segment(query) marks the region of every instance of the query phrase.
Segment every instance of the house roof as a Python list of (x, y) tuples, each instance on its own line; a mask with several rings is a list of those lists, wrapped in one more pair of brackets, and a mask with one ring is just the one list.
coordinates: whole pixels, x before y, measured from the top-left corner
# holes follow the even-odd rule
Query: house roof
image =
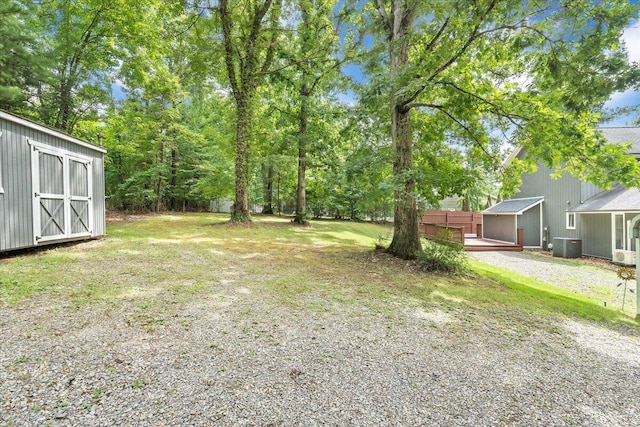
[(507, 214), (518, 215), (535, 206), (540, 204), (544, 201), (544, 197), (541, 196), (537, 197), (533, 197), (505, 200), (481, 212), (483, 214)]
[(614, 128), (599, 128), (608, 142), (613, 144), (630, 143), (632, 144), (628, 151), (629, 154), (632, 154), (637, 157), (640, 156), (640, 127), (618, 127)]
[(640, 211), (640, 190), (633, 188), (627, 189), (620, 185), (616, 185), (612, 190), (602, 192), (585, 201), (584, 203), (569, 210), (570, 212), (595, 213), (600, 212), (623, 211)]
[[(608, 142), (614, 144), (631, 143), (631, 147), (629, 148), (628, 153), (633, 155), (637, 158), (640, 158), (640, 127), (607, 127), (602, 128), (598, 128)], [(508, 164), (512, 160), (519, 155), (522, 150), (522, 147), (516, 147), (505, 160), (504, 164)]]

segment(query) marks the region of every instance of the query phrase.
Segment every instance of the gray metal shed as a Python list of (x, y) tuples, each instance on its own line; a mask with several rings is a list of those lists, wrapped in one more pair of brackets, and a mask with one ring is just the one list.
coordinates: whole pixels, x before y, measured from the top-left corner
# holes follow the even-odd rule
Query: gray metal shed
[[(542, 222), (541, 224), (542, 212), (542, 205), (545, 199), (543, 196), (505, 200), (481, 212), (483, 224), (483, 238), (518, 244), (517, 228), (523, 228), (524, 232), (524, 246), (531, 246), (529, 242), (534, 241), (538, 244), (541, 244)], [(539, 209), (532, 209), (537, 206)]]
[(105, 219), (104, 161), (105, 149), (20, 117), (0, 110), (0, 252), (67, 241), (80, 240), (104, 235), (106, 230)]

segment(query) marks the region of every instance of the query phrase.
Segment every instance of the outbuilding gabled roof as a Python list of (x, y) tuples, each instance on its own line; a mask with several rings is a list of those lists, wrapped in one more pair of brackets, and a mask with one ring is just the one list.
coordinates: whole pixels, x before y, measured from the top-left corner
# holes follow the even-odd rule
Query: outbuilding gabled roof
[(483, 214), (517, 215), (519, 215), (528, 210), (540, 204), (544, 201), (544, 197), (540, 196), (536, 197), (533, 197), (505, 200), (481, 212)]
[(69, 135), (60, 131), (16, 115), (0, 109), (0, 118), (35, 130), (73, 143), (105, 154), (107, 150), (101, 147)]
[(590, 213), (621, 211), (640, 211), (640, 190), (633, 188), (627, 189), (620, 185), (616, 185), (612, 190), (602, 192), (584, 202), (584, 203), (569, 210), (571, 212)]

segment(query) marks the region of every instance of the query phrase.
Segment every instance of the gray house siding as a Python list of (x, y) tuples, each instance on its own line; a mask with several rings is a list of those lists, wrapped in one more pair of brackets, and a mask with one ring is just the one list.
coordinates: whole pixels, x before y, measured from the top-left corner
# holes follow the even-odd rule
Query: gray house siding
[[(553, 241), (553, 237), (579, 238), (580, 234), (580, 223), (576, 220), (576, 230), (570, 230), (566, 229), (566, 212), (568, 208), (579, 205), (583, 200), (581, 194), (581, 182), (576, 178), (566, 174), (556, 180), (549, 177), (554, 171), (539, 163), (537, 171), (531, 174), (523, 174), (522, 179), (523, 183), (519, 191), (513, 198), (544, 196), (543, 209), (543, 226), (550, 227), (550, 241)], [(525, 235), (540, 235), (540, 222), (528, 221), (523, 225)], [(518, 154), (519, 159), (526, 156), (525, 149)], [(525, 246), (540, 246), (542, 244), (532, 245), (527, 245), (525, 240)]]
[(516, 242), (515, 227), (515, 215), (489, 215), (485, 214), (483, 217), (483, 238), (511, 242)]
[(599, 214), (580, 214), (580, 222), (583, 229), (588, 229), (590, 233), (583, 233), (582, 240), (582, 249), (584, 255), (612, 259), (612, 243), (611, 238), (612, 234), (612, 225), (611, 214), (607, 213)]
[(581, 203), (598, 194), (605, 190), (591, 183), (587, 182), (583, 182), (582, 184), (581, 182), (581, 192), (582, 198)]
[[(104, 199), (105, 195), (104, 168), (104, 150), (81, 141), (74, 142), (75, 139), (40, 126), (0, 111), (0, 193), (0, 251), (19, 249), (35, 245), (34, 228), (34, 198), (32, 172), (32, 154), (33, 148), (30, 142), (54, 149), (63, 149), (71, 155), (78, 155), (91, 160), (91, 201), (83, 203), (91, 203), (93, 224), (90, 236), (100, 236), (106, 233)], [(40, 179), (38, 185), (43, 193), (61, 194), (60, 183), (60, 170), (56, 170), (57, 157), (50, 155), (43, 155), (39, 158), (40, 166)], [(86, 183), (84, 187), (74, 179), (83, 178), (87, 181), (87, 170), (70, 161), (68, 169), (70, 191), (77, 196), (87, 196)], [(55, 214), (56, 203), (64, 203), (64, 200), (42, 200), (43, 209), (48, 209), (57, 220), (63, 215), (60, 210)], [(71, 201), (70, 204), (79, 212), (78, 217), (82, 216), (82, 201)], [(79, 233), (78, 221), (70, 226), (71, 233)], [(46, 236), (46, 230), (56, 225), (51, 223), (45, 227), (42, 234)], [(73, 237), (65, 240), (75, 240)]]
[(540, 230), (540, 206), (536, 206), (527, 210), (521, 215), (517, 216), (518, 228), (523, 228), (523, 246), (536, 247), (542, 246)]

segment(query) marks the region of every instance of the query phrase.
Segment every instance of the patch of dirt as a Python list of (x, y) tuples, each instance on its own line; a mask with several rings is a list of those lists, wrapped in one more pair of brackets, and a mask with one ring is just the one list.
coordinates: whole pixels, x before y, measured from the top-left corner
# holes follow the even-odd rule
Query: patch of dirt
[(147, 218), (160, 216), (169, 214), (174, 215), (180, 214), (180, 212), (154, 212), (136, 213), (132, 213), (113, 211), (106, 211), (106, 224), (112, 223), (128, 221), (139, 221)]

